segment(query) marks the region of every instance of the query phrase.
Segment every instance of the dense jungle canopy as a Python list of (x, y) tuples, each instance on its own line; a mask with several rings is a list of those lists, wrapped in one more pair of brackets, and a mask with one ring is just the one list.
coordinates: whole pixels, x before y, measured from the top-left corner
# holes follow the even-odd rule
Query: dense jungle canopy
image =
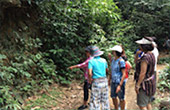
[(107, 49), (114, 46), (116, 44), (123, 44), (130, 62), (133, 63), (133, 57), (134, 51), (138, 48), (134, 41), (145, 36), (152, 36), (156, 37), (159, 50), (163, 51), (163, 45), (166, 40), (166, 37), (170, 37), (170, 0), (0, 0), (0, 49), (1, 47), (0, 56), (0, 108), (7, 109), (22, 109), (21, 106), (24, 102), (24, 99), (36, 93), (38, 90), (46, 88), (46, 90), (51, 83), (70, 84), (75, 79), (81, 79), (82, 75), (75, 74), (76, 69), (70, 72), (67, 68), (72, 65), (79, 63), (85, 59), (84, 52), (84, 48), (89, 45), (95, 45), (99, 46), (101, 50), (105, 51), (104, 57), (107, 58)]

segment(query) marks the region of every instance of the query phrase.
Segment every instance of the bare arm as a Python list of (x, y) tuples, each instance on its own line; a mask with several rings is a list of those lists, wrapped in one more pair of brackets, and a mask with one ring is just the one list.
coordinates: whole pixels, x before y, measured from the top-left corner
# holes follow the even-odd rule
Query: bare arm
[(109, 63), (113, 62), (112, 61), (112, 55), (109, 53), (108, 52)]
[(67, 69), (71, 69), (71, 70), (75, 68), (81, 68), (86, 67), (88, 62), (89, 62), (89, 59), (87, 59), (87, 60), (80, 64), (74, 65), (75, 66), (71, 66)]
[(92, 79), (92, 69), (88, 69), (88, 72), (89, 82), (91, 85)]
[(77, 67), (79, 66), (76, 65), (68, 67), (68, 69), (72, 69), (71, 70), (75, 68), (79, 68)]
[(138, 95), (139, 93), (139, 89), (141, 84), (145, 77), (147, 69), (147, 62), (146, 61), (142, 61), (141, 64), (141, 69), (138, 82), (136, 83), (135, 90)]
[(129, 65), (131, 69), (132, 67), (132, 66), (130, 62), (128, 61), (127, 62)]
[(138, 82), (137, 82), (136, 86), (138, 86), (139, 87), (144, 79), (145, 77), (145, 76), (147, 69), (147, 62), (146, 61), (142, 61), (141, 64), (141, 69)]
[(122, 78), (119, 85), (122, 86), (125, 78), (126, 76), (125, 69), (121, 69), (123, 76), (122, 74)]
[(126, 74), (125, 73), (125, 69), (123, 69), (121, 70), (123, 75), (119, 85), (117, 86), (116, 93), (118, 93), (121, 89), (121, 85), (122, 87)]
[(109, 75), (109, 68), (106, 68), (106, 74)]
[(106, 68), (106, 72), (108, 73), (108, 84), (110, 87), (111, 77), (111, 73), (110, 73), (108, 68)]

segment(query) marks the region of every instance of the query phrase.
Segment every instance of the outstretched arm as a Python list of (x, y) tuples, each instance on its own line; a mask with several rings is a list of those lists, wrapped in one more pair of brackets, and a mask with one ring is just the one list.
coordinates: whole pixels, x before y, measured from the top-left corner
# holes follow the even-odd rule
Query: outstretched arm
[(71, 70), (75, 68), (78, 68), (78, 65), (76, 65), (68, 67), (68, 69), (72, 69)]
[(71, 69), (71, 70), (75, 68), (81, 68), (89, 66), (88, 65), (89, 59), (87, 59), (87, 60), (80, 64), (74, 65), (75, 66), (70, 66), (69, 69)]

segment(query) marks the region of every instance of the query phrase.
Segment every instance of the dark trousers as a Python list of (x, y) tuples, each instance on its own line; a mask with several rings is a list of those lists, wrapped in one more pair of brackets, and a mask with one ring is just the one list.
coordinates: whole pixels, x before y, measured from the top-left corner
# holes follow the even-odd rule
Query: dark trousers
[(83, 90), (84, 88), (84, 101), (88, 101), (89, 95), (89, 91), (90, 85), (87, 80), (85, 80)]

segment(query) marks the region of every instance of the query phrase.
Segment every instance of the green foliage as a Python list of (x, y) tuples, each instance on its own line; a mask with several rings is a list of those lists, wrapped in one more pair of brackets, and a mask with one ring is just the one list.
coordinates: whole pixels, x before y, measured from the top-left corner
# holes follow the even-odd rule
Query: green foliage
[[(28, 7), (32, 12), (23, 10), (24, 13), (19, 13), (20, 17), (12, 16), (15, 13), (10, 13), (9, 16), (5, 16), (7, 24), (11, 24), (8, 28), (4, 28), (0, 34), (0, 36), (5, 36), (1, 38), (0, 67), (0, 104), (3, 109), (21, 109), (20, 105), (24, 103), (24, 99), (41, 89), (47, 89), (50, 84), (54, 82), (58, 82), (62, 84), (70, 84), (70, 82), (76, 78), (82, 78), (82, 71), (78, 69), (71, 71), (67, 69), (70, 66), (81, 62), (85, 59), (84, 48), (89, 45), (95, 45), (99, 46), (101, 50), (105, 51), (104, 57), (107, 58), (108, 51), (106, 50), (117, 44), (122, 44), (131, 63), (133, 66), (133, 52), (138, 48), (134, 42), (136, 40), (143, 36), (157, 36), (160, 45), (162, 41), (162, 36), (168, 36), (170, 27), (169, 26), (170, 12), (169, 1), (161, 0), (128, 0), (124, 1), (112, 0), (23, 0), (24, 7)], [(169, 80), (164, 79), (169, 76), (168, 69), (162, 78), (161, 87), (165, 87), (169, 88)], [(33, 14), (37, 14), (36, 23), (41, 27), (35, 28), (33, 23), (30, 23)], [(36, 30), (40, 30), (42, 34), (37, 34)], [(160, 62), (164, 62), (164, 60), (170, 60), (167, 58), (165, 59), (161, 59)], [(36, 8), (36, 11), (30, 8), (31, 7)], [(13, 25), (11, 22), (17, 23)]]
[(117, 0), (113, 0), (116, 2), (117, 2), (118, 7), (121, 9), (122, 15), (124, 20), (128, 20), (132, 22), (133, 22), (134, 28), (134, 34), (141, 37), (146, 36), (153, 36), (157, 37), (157, 40), (160, 47), (164, 46), (163, 45), (164, 38), (170, 35), (169, 31), (170, 29), (170, 21), (169, 23), (170, 15), (169, 17), (170, 9), (170, 1), (168, 0), (127, 0), (123, 1)]
[[(12, 91), (11, 91), (9, 86), (0, 86), (1, 91), (0, 94), (0, 106), (1, 104), (0, 109), (6, 110), (10, 109), (17, 110), (21, 110), (20, 104), (19, 103), (13, 96), (13, 95)], [(4, 105), (6, 106), (3, 106)]]
[(83, 1), (76, 0), (72, 1), (66, 0), (61, 1), (59, 0), (52, 0), (48, 1), (45, 1), (41, 3), (40, 7), (42, 14), (41, 12), (42, 29), (44, 33), (44, 36), (42, 40), (44, 45), (43, 51), (47, 53), (49, 53), (49, 57), (53, 59), (53, 60), (57, 66), (56, 71), (57, 69), (57, 76), (61, 83), (67, 83), (71, 80), (77, 76), (66, 69), (70, 66), (78, 63), (83, 60), (85, 55), (84, 52), (84, 48), (88, 45), (92, 44), (96, 44), (100, 42), (104, 42), (107, 37), (107, 39), (111, 38), (114, 31), (112, 28), (113, 28), (115, 24), (120, 18), (119, 10), (112, 0), (81, 0)]
[[(36, 29), (32, 27), (30, 28), (31, 23), (24, 18), (24, 21), (23, 23), (20, 17), (20, 21), (17, 22), (17, 29), (13, 23), (14, 28), (10, 26), (6, 29), (1, 31), (0, 36), (4, 36), (1, 39), (1, 43), (0, 62), (0, 109), (7, 110), (11, 110), (22, 109), (21, 106), (26, 98), (36, 93), (38, 90), (43, 89), (47, 89), (49, 85), (55, 81), (57, 82), (58, 80), (56, 77), (56, 70), (55, 72), (56, 66), (53, 61), (53, 60), (50, 59), (46, 53), (39, 51), (41, 49), (42, 43), (41, 39), (37, 35)], [(14, 22), (9, 20), (11, 19), (7, 19), (7, 21), (12, 22)], [(19, 31), (18, 27), (20, 27)], [(28, 23), (29, 25), (26, 24)]]
[(162, 91), (169, 91), (170, 89), (170, 67), (168, 66), (167, 68), (160, 73), (159, 78), (160, 80), (158, 84), (158, 88)]
[[(10, 62), (8, 66), (2, 66), (2, 62), (0, 67), (1, 71), (0, 78), (1, 82), (0, 83), (1, 87), (0, 92), (3, 97), (1, 102), (2, 106), (7, 107), (5, 108), (10, 108), (12, 107), (13, 109), (17, 107), (17, 108), (22, 104), (24, 99), (33, 94), (40, 89), (47, 89), (47, 88), (53, 81), (57, 81), (56, 76), (55, 68), (56, 68), (52, 60), (46, 59), (44, 55), (41, 53), (39, 53), (35, 55), (31, 54), (32, 55), (16, 55), (14, 59)], [(3, 94), (6, 93), (6, 96)], [(36, 87), (40, 86), (39, 87), (39, 88)], [(10, 88), (10, 92), (9, 90)]]
[[(7, 18), (19, 19), (14, 26), (15, 27), (10, 27), (1, 33), (6, 38), (1, 40), (2, 49), (0, 57), (2, 60), (0, 63), (1, 67), (0, 68), (1, 72), (0, 77), (0, 85), (2, 88), (6, 88), (10, 90), (9, 96), (13, 98), (4, 97), (2, 99), (1, 97), (2, 107), (7, 107), (6, 109), (16, 108), (20, 109), (20, 105), (24, 103), (24, 99), (33, 94), (40, 89), (47, 89), (49, 85), (54, 82), (59, 82), (63, 84), (69, 84), (72, 79), (79, 78), (82, 76), (70, 72), (67, 68), (72, 65), (80, 62), (84, 57), (84, 49), (87, 45), (94, 44), (104, 44), (105, 39), (114, 39), (118, 34), (113, 34), (115, 30), (114, 25), (121, 19), (120, 12), (118, 8), (112, 0), (81, 0), (83, 1), (76, 0), (72, 1), (68, 0), (51, 0), (47, 1), (33, 0), (24, 0), (29, 4), (25, 7), (34, 7), (39, 11), (38, 13), (40, 17), (39, 22), (41, 30), (43, 35), (38, 35), (35, 28), (32, 26), (33, 24), (29, 22), (30, 18), (30, 11), (26, 12), (26, 18), (24, 12), (24, 17), (14, 18), (10, 14)], [(7, 19), (10, 23), (15, 21), (9, 21), (12, 19)], [(123, 33), (120, 31), (116, 33)], [(115, 43), (118, 41), (114, 41)]]
[(108, 38), (105, 34), (101, 36), (98, 36), (98, 40), (97, 38), (94, 38), (90, 40), (91, 44), (99, 46), (101, 50), (105, 51), (104, 57), (107, 59), (107, 56), (109, 52), (108, 49), (114, 46), (114, 45), (118, 45), (118, 44), (123, 46), (124, 49), (128, 59), (134, 68), (134, 59), (133, 59), (134, 57), (133, 52), (137, 49), (136, 45), (134, 41), (135, 41), (134, 39), (140, 38), (134, 34), (133, 33), (133, 27), (132, 23), (131, 23), (127, 21), (122, 21), (120, 22), (116, 22), (112, 28), (113, 33), (112, 33)]
[(58, 99), (59, 97), (60, 99), (63, 94), (62, 95), (61, 91), (57, 90), (59, 89), (55, 87), (53, 88), (51, 88), (48, 92), (48, 93), (37, 94), (36, 98), (37, 97), (35, 100), (30, 100), (25, 104), (27, 105), (22, 108), (25, 110), (30, 110), (37, 107), (37, 109), (42, 110), (52, 109), (50, 108), (52, 107), (56, 107), (58, 102), (57, 98)]
[(169, 63), (170, 61), (170, 57), (162, 57), (164, 58), (160, 58), (158, 61), (158, 65), (159, 64)]

